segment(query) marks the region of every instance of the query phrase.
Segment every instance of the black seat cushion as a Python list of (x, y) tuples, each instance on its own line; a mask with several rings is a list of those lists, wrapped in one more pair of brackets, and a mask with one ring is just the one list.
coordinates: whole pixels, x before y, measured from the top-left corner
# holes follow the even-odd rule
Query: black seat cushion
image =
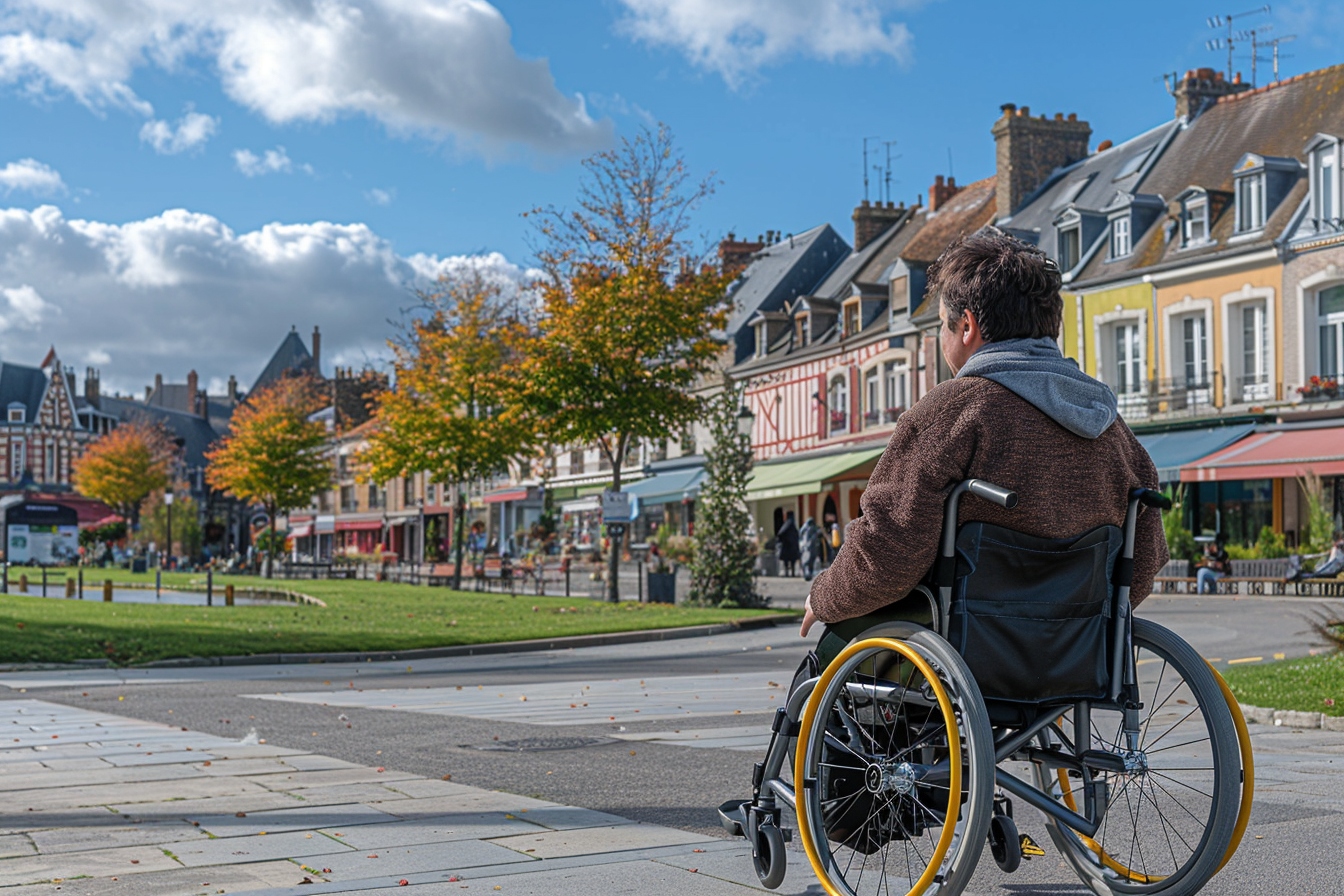
[(1121, 529), (1108, 525), (1072, 539), (1044, 539), (982, 523), (968, 523), (958, 533), (958, 578), (954, 589), (949, 630), (950, 640), (966, 661), (986, 699), (1024, 703), (1076, 699), (1098, 699), (1106, 695), (1109, 682), (1109, 632), (1113, 614), (1113, 571), (1124, 541)]

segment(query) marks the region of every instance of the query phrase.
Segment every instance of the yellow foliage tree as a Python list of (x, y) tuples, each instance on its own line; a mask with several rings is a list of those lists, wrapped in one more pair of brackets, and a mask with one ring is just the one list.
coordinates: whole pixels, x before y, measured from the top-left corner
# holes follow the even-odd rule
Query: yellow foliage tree
[[(316, 493), (330, 486), (332, 471), (326, 452), (326, 426), (309, 418), (321, 405), (321, 398), (309, 377), (284, 378), (248, 397), (245, 403), (234, 411), (229, 435), (209, 454), (206, 475), (211, 487), (228, 493), (241, 500), (263, 506), (269, 519), (267, 544), (275, 544), (275, 518), (281, 513), (308, 505)], [(274, 551), (267, 551), (265, 575), (271, 577)]]
[(79, 493), (103, 502), (114, 509), (132, 529), (138, 526), (141, 505), (145, 498), (168, 485), (176, 447), (170, 434), (161, 424), (144, 420), (123, 423), (91, 445), (74, 465), (72, 473), (74, 486)]

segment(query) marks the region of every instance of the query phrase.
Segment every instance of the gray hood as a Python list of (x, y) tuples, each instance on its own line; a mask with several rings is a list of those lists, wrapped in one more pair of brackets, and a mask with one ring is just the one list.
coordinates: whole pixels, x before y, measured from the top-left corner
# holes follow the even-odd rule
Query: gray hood
[(979, 376), (998, 383), (1030, 403), (1073, 434), (1090, 439), (1098, 438), (1117, 418), (1116, 396), (1108, 386), (1082, 372), (1074, 360), (1064, 358), (1054, 340), (1047, 338), (1028, 339), (1024, 338), (986, 343), (971, 356), (956, 377)]

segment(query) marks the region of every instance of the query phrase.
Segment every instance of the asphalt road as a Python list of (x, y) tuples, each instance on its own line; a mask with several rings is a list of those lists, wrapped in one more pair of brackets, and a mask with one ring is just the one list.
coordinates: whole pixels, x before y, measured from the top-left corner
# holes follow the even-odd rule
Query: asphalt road
[[(642, 732), (721, 732), (731, 726), (760, 729), (770, 718), (761, 678), (786, 686), (808, 646), (792, 628), (780, 628), (718, 637), (565, 651), (393, 663), (54, 673), (0, 675), (0, 697), (23, 695), (237, 738), (253, 728), (270, 743), (311, 750), (352, 761), (547, 799), (702, 833), (721, 834), (712, 809), (725, 799), (748, 796), (752, 751), (629, 741)], [(1247, 895), (1281, 890), (1290, 879), (1293, 893), (1334, 893), (1344, 867), (1337, 844), (1344, 819), (1344, 735), (1268, 728), (1254, 731), (1261, 782), (1253, 825), (1244, 847), (1210, 892)], [(1344, 616), (1344, 601), (1183, 596), (1150, 598), (1138, 612), (1176, 630), (1217, 663), (1302, 655), (1321, 646), (1310, 625), (1320, 615)], [(628, 710), (611, 719), (572, 725), (519, 720), (528, 685), (541, 691), (563, 682), (578, 692), (618, 678), (637, 697), (642, 685), (685, 676), (718, 676), (726, 688), (708, 713), (691, 707), (682, 718), (640, 720)], [(970, 892), (1059, 894), (1083, 892), (1047, 844), (1047, 855), (1007, 878), (986, 857)], [(451, 702), (498, 689), (501, 709), (456, 715)], [(436, 711), (409, 710), (418, 690), (448, 701)], [(1040, 842), (1047, 843), (1043, 828), (1033, 818), (1021, 826)], [(259, 695), (313, 693), (301, 701), (259, 699)], [(736, 711), (730, 675), (744, 681)], [(783, 891), (797, 892), (808, 883), (795, 875)], [(335, 705), (338, 695), (346, 704), (364, 702), (387, 708)]]

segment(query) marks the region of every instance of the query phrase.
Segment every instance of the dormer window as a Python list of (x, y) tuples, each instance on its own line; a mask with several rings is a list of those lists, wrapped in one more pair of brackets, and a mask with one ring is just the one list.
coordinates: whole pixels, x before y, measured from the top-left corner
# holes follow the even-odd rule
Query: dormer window
[(756, 325), (755, 330), (756, 349), (755, 356), (758, 358), (765, 357), (768, 349), (767, 332), (767, 327), (764, 321)]
[(1237, 177), (1236, 182), (1236, 233), (1244, 233), (1261, 230), (1265, 223), (1265, 179), (1264, 170)]
[(1208, 201), (1205, 195), (1201, 194), (1186, 201), (1184, 208), (1183, 221), (1183, 246), (1194, 246), (1206, 243), (1209, 238), (1209, 222)]
[(15, 402), (8, 405), (8, 422), (21, 424), (26, 422), (26, 407), (21, 403)]
[(861, 306), (859, 301), (855, 300), (845, 304), (843, 311), (843, 326), (842, 339), (856, 335), (861, 330)]
[(1110, 258), (1115, 259), (1122, 258), (1131, 254), (1132, 250), (1131, 219), (1128, 214), (1111, 220)]
[(808, 341), (808, 315), (804, 313), (798, 315), (795, 319), (795, 337), (794, 342), (795, 348), (800, 348), (807, 345)]
[(1058, 236), (1058, 265), (1061, 271), (1067, 272), (1073, 270), (1077, 265), (1081, 256), (1081, 229), (1079, 223), (1060, 230)]
[(1338, 138), (1318, 134), (1307, 146), (1310, 160), (1311, 200), (1310, 216), (1318, 232), (1326, 231), (1333, 232), (1340, 229), (1340, 148)]

